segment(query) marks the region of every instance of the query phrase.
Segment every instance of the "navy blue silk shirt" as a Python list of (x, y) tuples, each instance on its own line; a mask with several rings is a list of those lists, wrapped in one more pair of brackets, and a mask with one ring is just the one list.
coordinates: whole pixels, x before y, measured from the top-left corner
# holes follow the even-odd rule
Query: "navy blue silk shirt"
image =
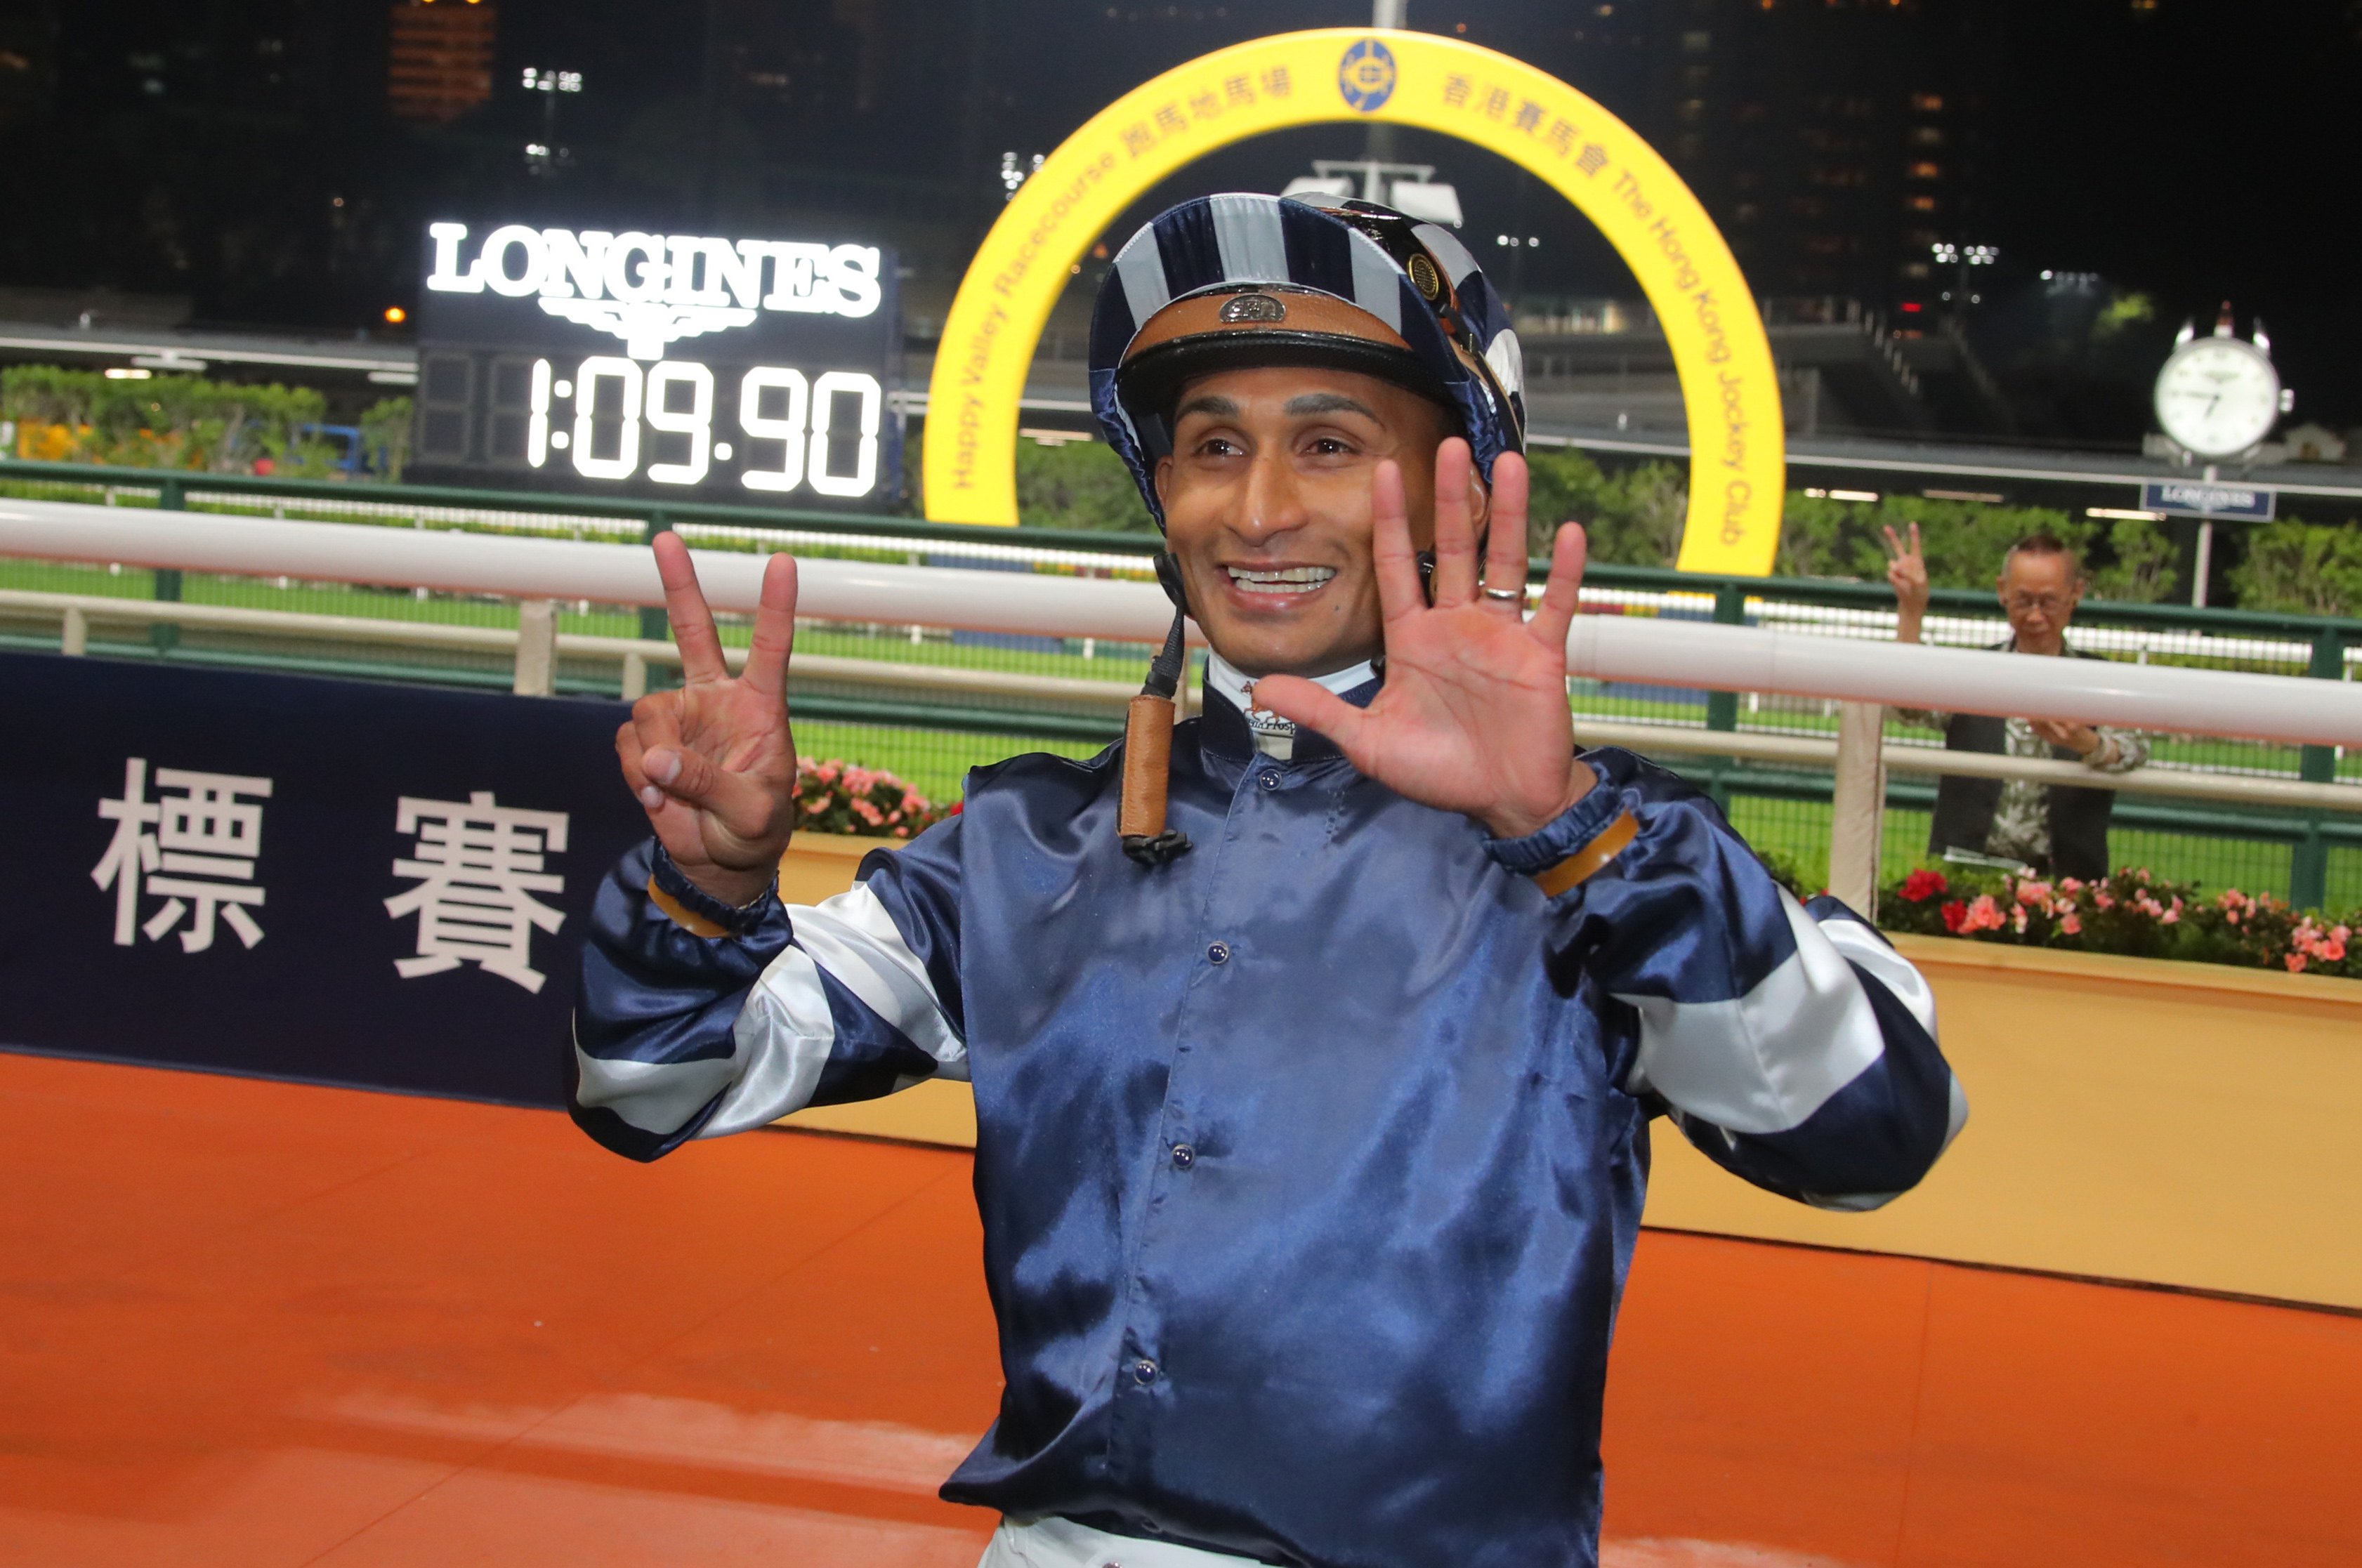
[[(943, 1490), (948, 1498), (1307, 1568), (1540, 1568), (1595, 1563), (1603, 1479), (1597, 1444), (1611, 1328), (1643, 1206), (1651, 1116), (1661, 1113), (1738, 1176), (1809, 1203), (1866, 1209), (1916, 1183), (1960, 1126), (1966, 1104), (1935, 1043), (1933, 1001), (1912, 966), (1839, 903), (1789, 898), (1699, 791), (1624, 751), (1585, 753), (1602, 783), (1541, 834), (1508, 842), (1374, 783), (1308, 733), (1286, 762), (1257, 753), (1241, 712), (1218, 696), (1175, 735), (1170, 816), (1196, 847), (1157, 869), (1126, 860), (1116, 832), (1120, 747), (1086, 762), (1029, 755), (970, 775), (964, 814), (865, 861), (859, 887), (816, 908), (728, 910), (696, 891), (653, 844), (625, 857), (598, 899), (578, 1022), (576, 1120), (600, 1143), (639, 1160), (811, 1105), (879, 1096), (932, 1076), (971, 1080), (979, 1121), (975, 1180), (1007, 1386), (998, 1421)], [(1530, 879), (1629, 813), (1638, 834), (1601, 872), (1553, 899)], [(657, 886), (721, 935), (694, 935), (648, 896)]]

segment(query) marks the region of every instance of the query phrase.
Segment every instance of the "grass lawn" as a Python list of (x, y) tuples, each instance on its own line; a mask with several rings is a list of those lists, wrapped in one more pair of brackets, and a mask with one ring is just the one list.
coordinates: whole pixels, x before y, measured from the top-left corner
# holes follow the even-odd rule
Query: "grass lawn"
[[(934, 800), (957, 799), (967, 768), (1030, 750), (1087, 757), (1101, 748), (1097, 742), (1052, 740), (1014, 734), (972, 734), (833, 721), (799, 723), (799, 742), (811, 757), (835, 757), (892, 771)], [(932, 635), (914, 644), (904, 632), (810, 625), (798, 634), (801, 652), (1134, 683), (1151, 650), (1138, 645), (1109, 645), (1085, 657), (1078, 640), (1054, 651)], [(185, 601), (404, 621), (506, 626), (516, 624), (513, 601), (310, 582), (291, 583), (188, 572), (182, 590)], [(2112, 838), (2112, 858), (2207, 887), (2286, 892), (2290, 874), (2290, 849), (2264, 842), (2119, 830)], [(1733, 801), (1733, 822), (1751, 841), (1794, 859), (1808, 878), (1826, 876), (1829, 812), (1827, 804), (1744, 797)], [(154, 597), (154, 574), (144, 568), (0, 559), (0, 588), (143, 599)], [(2170, 737), (2155, 742), (2157, 760), (2296, 772), (2296, 748), (2217, 739)], [(1576, 691), (1576, 712), (1605, 720), (1696, 723), (1703, 716), (1700, 703), (1594, 689)], [(1897, 812), (1888, 819), (1883, 864), (1892, 878), (1924, 861), (1926, 813)], [(564, 632), (632, 637), (639, 635), (639, 613), (631, 607), (568, 607), (559, 622)], [(1741, 728), (1833, 734), (1837, 720), (1808, 707), (1796, 712), (1740, 712)], [(2362, 850), (2338, 850), (2331, 855), (2330, 905), (2343, 910), (2362, 902)], [(744, 645), (750, 633), (745, 617), (725, 617), (719, 627), (724, 642)], [(2362, 778), (2362, 754), (2341, 759), (2340, 777)], [(1890, 735), (1918, 738), (1929, 734), (1893, 723)]]

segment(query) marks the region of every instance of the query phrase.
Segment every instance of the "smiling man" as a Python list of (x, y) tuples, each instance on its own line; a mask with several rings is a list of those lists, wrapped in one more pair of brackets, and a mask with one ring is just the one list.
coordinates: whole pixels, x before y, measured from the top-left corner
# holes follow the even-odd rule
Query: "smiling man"
[(1842, 905), (1786, 896), (1702, 794), (1628, 754), (1573, 746), (1564, 652), (1584, 562), (1581, 530), (1566, 527), (1529, 619), (1517, 346), (1472, 259), (1448, 233), (1359, 203), (1330, 209), (1245, 194), (1190, 201), (1160, 216), (1120, 251), (1094, 326), (1094, 403), (1170, 541), (1159, 575), (1212, 644), (1204, 718), (1171, 726), (1179, 622), (1120, 745), (1086, 762), (1029, 756), (970, 774), (964, 814), (865, 863), (855, 889), (816, 908), (783, 908), (772, 881), (790, 830), (794, 756), (783, 696), (793, 628), (793, 563), (771, 563), (745, 673), (732, 680), (679, 539), (657, 546), (688, 680), (639, 704), (617, 738), (623, 770), (656, 831), (602, 889), (585, 960), (575, 1117), (602, 1143), (640, 1160), (818, 1103), (880, 1095), (933, 1076), (971, 1080), (978, 1116), (976, 1184), (1007, 1387), (998, 1419), (944, 1494), (1000, 1511), (989, 1568), (1511, 1568), (1595, 1562), (1602, 1480), (1597, 1441), (1609, 1336), (1643, 1205), (1650, 1118), (1664, 1114), (1712, 1160), (1776, 1193), (1840, 1209), (1875, 1207), (1922, 1177), (1965, 1117), (1921, 977)]

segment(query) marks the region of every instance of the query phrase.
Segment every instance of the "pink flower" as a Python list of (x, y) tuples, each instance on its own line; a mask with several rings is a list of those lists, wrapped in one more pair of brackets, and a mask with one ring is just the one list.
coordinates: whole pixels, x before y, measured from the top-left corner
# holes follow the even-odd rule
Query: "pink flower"
[(2081, 929), (2081, 917), (2070, 909), (2060, 921), (2059, 929), (2062, 933), (2069, 935), (2080, 934)]
[(2300, 973), (2306, 967), (2306, 958), (2302, 954), (2292, 953), (2288, 955), (2285, 961), (2288, 970), (2291, 973)]
[(2177, 923), (2180, 911), (2180, 901), (2177, 899), (2174, 908), (2165, 912), (2160, 918), (2160, 924), (2169, 925)]
[(1999, 930), (2004, 922), (1995, 900), (1991, 894), (1978, 896), (1969, 906), (1960, 928), (1964, 934), (1982, 930)]
[(2026, 906), (2022, 902), (2013, 907), (2011, 913), (2013, 927), (2015, 933), (2022, 934), (2026, 931), (2028, 922), (2028, 914)]
[(2049, 883), (2029, 878), (2016, 883), (2015, 893), (2016, 900), (2022, 906), (2038, 906), (2050, 898), (2053, 890)]
[(2104, 911), (2114, 908), (2117, 900), (2103, 886), (2095, 888), (2093, 891), (2093, 902), (2096, 909)]
[(2085, 885), (2081, 879), (2071, 877), (2066, 877), (2059, 879), (2058, 887), (2062, 892), (2071, 895), (2081, 891)]

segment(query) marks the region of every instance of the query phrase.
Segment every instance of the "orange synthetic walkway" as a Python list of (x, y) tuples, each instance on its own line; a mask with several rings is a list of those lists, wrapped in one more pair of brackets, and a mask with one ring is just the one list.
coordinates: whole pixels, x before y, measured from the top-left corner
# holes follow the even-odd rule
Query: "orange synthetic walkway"
[[(0, 1562), (13, 1566), (769, 1563), (968, 1568), (990, 1521), (934, 1499), (932, 1488), (991, 1415), (999, 1386), (965, 1154), (805, 1133), (753, 1133), (643, 1168), (604, 1154), (553, 1113), (0, 1055)], [(2354, 1564), (2362, 1552), (2362, 1319), (1935, 1264), (1653, 1232), (1643, 1239), (1616, 1352), (1608, 1420), (1610, 1564)]]

